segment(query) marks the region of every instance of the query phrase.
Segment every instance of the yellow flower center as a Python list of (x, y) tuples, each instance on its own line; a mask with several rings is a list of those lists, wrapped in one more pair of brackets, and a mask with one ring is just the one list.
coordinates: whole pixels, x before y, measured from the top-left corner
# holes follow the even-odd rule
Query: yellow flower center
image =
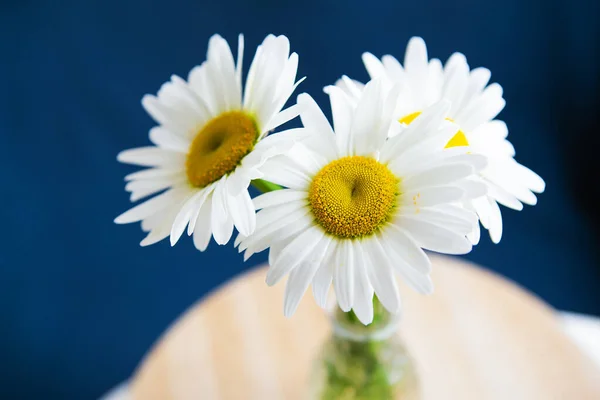
[[(446, 145), (445, 148), (448, 148), (462, 146), (468, 146), (469, 144), (467, 139), (463, 131), (459, 130), (450, 140)], [(408, 125), (413, 122), (413, 120), (417, 118), (421, 113), (419, 110), (406, 116), (400, 119), (399, 122)], [(454, 122), (449, 118), (445, 118), (449, 121)]]
[(373, 234), (386, 222), (391, 219), (393, 210), (396, 206), (399, 193), (399, 180), (387, 167), (374, 159), (362, 156), (349, 156), (333, 161), (321, 169), (315, 176), (310, 186), (308, 198), (310, 208), (318, 224), (329, 234), (343, 238), (356, 238)]
[(222, 114), (209, 121), (199, 132), (192, 142), (186, 161), (186, 172), (189, 183), (196, 187), (202, 188), (218, 180), (223, 176), (234, 171), (241, 161), (253, 148), (258, 137), (258, 131), (254, 118), (240, 111), (231, 111)]

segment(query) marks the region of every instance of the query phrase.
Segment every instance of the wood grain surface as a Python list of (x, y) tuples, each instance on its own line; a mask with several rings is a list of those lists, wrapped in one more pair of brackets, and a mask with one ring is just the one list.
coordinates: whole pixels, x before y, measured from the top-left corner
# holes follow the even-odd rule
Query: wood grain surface
[[(456, 259), (433, 256), (433, 280), (437, 288), (433, 296), (421, 296), (401, 284), (403, 303), (403, 318), (399, 332), (413, 355), (421, 382), (422, 398), (426, 400), (447, 399), (564, 399), (575, 400), (600, 399), (600, 371), (563, 333), (552, 309), (517, 286), (489, 272)], [(266, 268), (260, 268), (238, 277), (192, 307), (166, 332), (139, 367), (132, 383), (133, 399), (304, 399), (312, 361), (329, 332), (330, 327), (325, 314), (307, 293), (295, 315), (290, 320), (283, 317), (283, 283), (269, 289), (264, 282)]]

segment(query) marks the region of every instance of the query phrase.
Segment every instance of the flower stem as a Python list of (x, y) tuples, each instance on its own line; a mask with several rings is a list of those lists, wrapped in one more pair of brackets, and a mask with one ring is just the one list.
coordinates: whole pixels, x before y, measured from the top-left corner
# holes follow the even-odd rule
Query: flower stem
[(372, 323), (367, 326), (363, 326), (362, 322), (357, 317), (353, 310), (346, 312), (341, 311), (339, 308), (338, 311), (341, 315), (338, 316), (338, 319), (343, 319), (347, 323), (351, 325), (357, 325), (362, 328), (366, 332), (376, 330), (388, 324), (392, 316), (383, 306), (376, 295), (374, 295), (372, 300), (373, 304), (373, 319)]
[[(342, 336), (334, 335), (329, 345), (325, 362), (326, 383), (319, 399), (324, 400), (342, 399), (347, 400), (364, 400), (371, 399), (390, 400), (394, 398), (395, 383), (389, 379), (390, 367), (385, 359), (388, 352), (393, 349), (392, 340), (382, 339), (353, 340)], [(384, 308), (375, 295), (373, 299), (374, 315), (373, 322), (366, 327), (362, 324), (353, 311), (347, 312), (337, 309), (334, 316), (335, 321), (346, 330), (367, 337), (372, 333), (377, 332), (389, 325), (392, 317), (388, 311)]]
[(256, 189), (263, 193), (265, 193), (273, 191), (282, 189), (282, 187), (281, 186), (265, 180), (259, 179), (255, 179), (257, 180), (252, 180), (251, 183)]

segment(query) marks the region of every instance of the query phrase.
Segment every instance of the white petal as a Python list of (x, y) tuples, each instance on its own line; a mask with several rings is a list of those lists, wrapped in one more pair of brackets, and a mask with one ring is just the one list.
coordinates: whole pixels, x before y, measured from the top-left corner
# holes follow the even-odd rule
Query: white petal
[(446, 164), (423, 171), (411, 176), (404, 180), (403, 185), (412, 189), (450, 184), (461, 179), (465, 178), (474, 173), (474, 169), (470, 166), (466, 164)]
[(296, 143), (285, 155), (295, 162), (295, 164), (299, 166), (306, 176), (310, 177), (316, 175), (320, 171), (322, 167), (328, 163), (326, 159), (306, 146), (302, 143)]
[[(388, 90), (381, 91), (386, 94), (381, 112), (381, 117), (379, 127), (379, 132), (375, 134), (377, 138), (376, 143), (377, 146), (383, 146), (387, 137), (397, 129), (401, 124), (396, 119), (396, 110), (398, 105), (399, 97), (402, 88), (399, 84), (395, 84)], [(378, 152), (381, 148), (377, 148)]]
[[(150, 232), (153, 229), (160, 225), (162, 221), (163, 221), (165, 216), (165, 212), (158, 212), (153, 214), (141, 221), (141, 225), (142, 231), (146, 232)], [(174, 210), (173, 213), (175, 216), (178, 210)]]
[(298, 104), (294, 104), (296, 105), (291, 106), (275, 115), (263, 129), (265, 131), (270, 131), (284, 124), (298, 116), (301, 112), (302, 106)]
[(482, 91), (488, 83), (491, 76), (491, 73), (489, 69), (481, 67), (479, 67), (472, 70), (470, 74), (470, 93), (478, 93)]
[(237, 230), (244, 236), (248, 236), (254, 232), (256, 225), (256, 216), (253, 204), (248, 191), (244, 189), (241, 193), (234, 197), (230, 195), (226, 195), (229, 215), (230, 215)]
[[(171, 90), (175, 95), (173, 107), (185, 111), (187, 121), (185, 125), (186, 131), (179, 132), (174, 130), (172, 133), (180, 135), (183, 139), (192, 140), (197, 133), (199, 126), (202, 126), (211, 119), (212, 113), (208, 107), (206, 101), (185, 81), (176, 75), (172, 75), (170, 86), (167, 82), (165, 86), (170, 89), (177, 88), (177, 90)], [(165, 101), (165, 90), (161, 88), (163, 96), (161, 100)]]
[(242, 191), (247, 191), (252, 179), (250, 175), (253, 171), (249, 168), (247, 168), (242, 161), (242, 166), (238, 166), (233, 173), (228, 176), (226, 182), (226, 192), (230, 195), (235, 197), (239, 195)]
[(287, 60), (279, 78), (277, 82), (275, 94), (275, 103), (279, 103), (281, 108), (283, 106), (290, 96), (293, 88), (296, 77), (298, 65), (298, 53), (292, 53)]
[(236, 80), (235, 64), (231, 50), (227, 41), (218, 35), (214, 35), (210, 38), (207, 58), (211, 65), (218, 74), (221, 80), (222, 95), (225, 102), (226, 109), (239, 109), (241, 106), (241, 93), (238, 91), (239, 87)]
[(464, 116), (464, 115), (461, 111), (470, 107), (473, 102), (477, 102), (481, 93), (489, 81), (491, 73), (487, 68), (480, 67), (470, 71), (468, 82), (462, 103), (454, 110), (458, 110), (458, 113), (454, 113), (455, 117), (460, 118)]
[[(410, 175), (418, 173), (434, 167), (448, 163), (448, 159), (453, 158), (453, 156), (462, 156), (466, 155), (467, 147), (462, 146), (445, 149), (439, 151), (445, 144), (436, 137), (432, 138), (425, 138), (411, 150), (407, 149), (404, 154), (398, 157), (393, 157), (391, 162), (388, 165), (391, 171), (402, 177), (409, 177)], [(439, 150), (433, 152), (431, 148), (421, 148), (421, 144), (428, 144)], [(451, 163), (464, 163), (474, 166), (467, 160), (462, 160), (458, 161), (454, 161)], [(450, 132), (450, 136), (454, 134)]]
[(390, 55), (384, 55), (382, 58), (382, 62), (386, 70), (386, 72), (391, 79), (396, 82), (401, 82), (406, 78), (405, 74), (404, 69), (397, 59)]
[(262, 45), (258, 46), (254, 57), (251, 63), (246, 80), (244, 91), (244, 96), (243, 109), (251, 109), (255, 100), (256, 93), (255, 84), (258, 69), (262, 66), (264, 58), (264, 43), (273, 35), (269, 35), (265, 40)]
[[(448, 153), (448, 157), (444, 158), (444, 162), (449, 164), (456, 163), (466, 163), (472, 166), (474, 170), (479, 171), (485, 168), (488, 164), (487, 159), (484, 155), (467, 153), (458, 155), (450, 155), (450, 149), (445, 149), (443, 153)], [(468, 147), (462, 147), (463, 150), (468, 149)]]
[(530, 169), (515, 161), (516, 165), (516, 169), (518, 170), (519, 181), (525, 185), (531, 190), (537, 193), (543, 193), (545, 189), (545, 182), (540, 176)]
[(211, 195), (214, 189), (214, 184), (211, 184), (206, 187), (202, 189), (202, 196), (198, 200), (194, 211), (190, 217), (190, 223), (188, 224), (188, 228), (187, 233), (189, 237), (194, 232), (195, 226), (198, 220), (198, 216), (201, 212), (201, 210), (206, 202), (212, 202), (212, 198)]
[(422, 88), (427, 87), (427, 79), (429, 74), (428, 67), (428, 58), (426, 45), (422, 38), (418, 37), (412, 37), (409, 41), (405, 55), (404, 66), (405, 71), (410, 80), (409, 81), (413, 89), (412, 92), (415, 101), (420, 107), (424, 105), (425, 91), (420, 91), (416, 88)]
[(391, 260), (391, 264), (393, 268), (413, 289), (422, 294), (429, 294), (433, 293), (433, 284), (428, 274), (417, 271), (408, 263), (398, 248), (394, 247), (390, 241), (382, 236), (378, 239), (387, 251), (388, 258)]
[[(142, 104), (145, 110), (159, 123), (167, 128), (167, 129), (184, 137), (190, 135), (190, 128), (199, 122), (193, 115), (186, 115), (181, 109), (166, 106), (165, 104), (156, 97), (151, 95), (145, 95), (142, 99)], [(165, 85), (170, 85), (170, 83), (166, 83)]]
[[(268, 263), (271, 267), (272, 266), (274, 265), (275, 261), (279, 256), (283, 250), (290, 242), (290, 240), (286, 240), (284, 241), (277, 242), (271, 244), (269, 250), (268, 259)], [(296, 235), (293, 237), (295, 238), (298, 236)]]
[(452, 186), (439, 186), (435, 187), (428, 187), (412, 190), (412, 188), (407, 188), (407, 192), (401, 195), (402, 205), (415, 210), (415, 212), (420, 208), (434, 206), (441, 204), (446, 204), (458, 201), (462, 199), (464, 195), (464, 191), (460, 188)]
[[(387, 125), (384, 130), (380, 125), (382, 119), (381, 114), (383, 106), (382, 101), (381, 84), (380, 80), (372, 80), (366, 85), (357, 107), (353, 110), (351, 131), (352, 155), (368, 155), (381, 148), (387, 137)], [(338, 134), (337, 127), (336, 134)]]
[(393, 244), (394, 249), (403, 256), (403, 258), (410, 267), (419, 272), (426, 274), (431, 271), (431, 262), (425, 253), (411, 237), (402, 229), (393, 224), (389, 224), (383, 234), (384, 236), (389, 238), (389, 242)]
[(298, 191), (290, 189), (284, 189), (266, 193), (259, 196), (253, 199), (254, 207), (256, 210), (269, 207), (280, 205), (287, 203), (291, 201), (295, 201), (307, 198), (307, 193), (303, 191)]
[(397, 313), (400, 309), (400, 297), (396, 281), (392, 271), (391, 263), (385, 251), (379, 242), (373, 235), (371, 238), (362, 242), (366, 257), (365, 262), (369, 279), (374, 289), (375, 293), (385, 308), (392, 313)]
[(368, 266), (366, 264), (364, 251), (359, 241), (357, 241), (353, 243), (354, 249), (355, 264), (354, 267), (354, 281), (355, 287), (354, 294), (353, 311), (361, 322), (366, 325), (370, 324), (373, 319), (373, 299), (374, 291), (369, 281), (367, 270)]
[(264, 179), (273, 183), (294, 189), (306, 189), (310, 184), (311, 180), (303, 169), (289, 158), (284, 156), (277, 156), (268, 160), (259, 170), (264, 174)]
[(162, 127), (155, 127), (150, 130), (149, 137), (152, 142), (156, 145), (164, 149), (176, 151), (176, 152), (187, 153), (189, 149), (191, 143), (186, 139), (178, 135), (172, 133), (166, 129)]
[(217, 115), (230, 110), (229, 105), (228, 107), (226, 97), (228, 94), (223, 86), (224, 86), (224, 79), (222, 78), (219, 70), (215, 63), (206, 62), (206, 74), (204, 82), (208, 96), (206, 100)]
[(305, 206), (305, 201), (296, 200), (298, 201), (291, 201), (278, 205), (266, 208), (258, 212), (257, 217), (257, 227), (258, 231), (255, 235), (260, 234), (260, 231), (266, 227), (275, 223), (290, 214), (302, 211), (303, 212), (310, 212)]
[(460, 205), (447, 204), (435, 206), (435, 210), (437, 211), (469, 222), (470, 224), (475, 225), (477, 222), (478, 218), (476, 214), (472, 208), (468, 203), (463, 203), (464, 207)]
[(280, 36), (276, 37), (269, 35), (260, 47), (262, 51), (258, 61), (258, 65), (255, 69), (255, 76), (251, 77), (254, 65), (251, 68), (246, 86), (245, 99), (247, 103), (244, 108), (256, 114), (256, 118), (261, 132), (264, 132), (264, 128), (275, 113), (279, 111), (283, 105), (282, 98), (277, 98), (276, 94), (277, 90), (281, 83), (280, 78), (284, 72), (289, 60), (289, 40), (284, 36)]
[(296, 267), (291, 273), (286, 285), (284, 301), (284, 315), (288, 317), (292, 316), (295, 312), (301, 299), (306, 291), (315, 274), (321, 265), (322, 257), (326, 252), (331, 239), (325, 238), (316, 246), (313, 259), (303, 263)]
[(308, 139), (308, 142), (303, 140), (303, 144), (320, 153), (328, 160), (334, 160), (337, 156), (336, 137), (327, 119), (319, 107), (309, 94), (303, 93), (298, 96), (298, 104), (302, 104), (303, 106), (300, 116), (302, 123), (307, 130), (314, 133)]
[(486, 88), (478, 99), (472, 103), (471, 107), (464, 109), (461, 113), (461, 120), (460, 118), (461, 127), (467, 131), (471, 131), (484, 123), (490, 121), (496, 117), (504, 107), (506, 103), (502, 96), (502, 90), (501, 86), (495, 83)]
[(370, 76), (371, 80), (379, 78), (385, 78), (387, 75), (386, 70), (383, 65), (381, 61), (371, 53), (366, 52), (362, 54), (362, 59), (366, 69)]
[(129, 181), (141, 179), (148, 179), (148, 180), (156, 178), (173, 178), (177, 176), (183, 176), (183, 172), (179, 169), (150, 168), (146, 169), (129, 174), (125, 178), (126, 181)]
[(313, 219), (308, 214), (307, 210), (301, 210), (289, 214), (272, 224), (257, 232), (242, 242), (239, 247), (239, 251), (245, 250), (244, 257), (244, 261), (254, 254), (262, 251), (270, 247), (272, 248), (280, 243), (289, 242), (295, 238), (299, 234), (313, 224)]
[(412, 37), (409, 41), (405, 55), (404, 66), (405, 70), (410, 73), (415, 73), (420, 72), (426, 68), (428, 63), (428, 58), (426, 45), (423, 39), (419, 37)]
[(469, 199), (481, 197), (487, 195), (488, 191), (488, 187), (485, 183), (480, 180), (470, 179), (467, 179), (454, 183), (464, 191), (464, 198)]
[(351, 240), (342, 240), (339, 244), (337, 249), (333, 274), (333, 284), (339, 306), (345, 312), (350, 311), (352, 307), (354, 298), (354, 256)]
[(506, 139), (508, 135), (508, 128), (505, 122), (500, 120), (493, 120), (481, 125), (476, 129), (470, 132), (470, 136), (479, 135), (484, 135), (488, 137), (490, 136), (496, 139)]
[(313, 295), (317, 304), (322, 308), (326, 308), (327, 302), (327, 297), (333, 278), (333, 269), (335, 265), (334, 261), (338, 243), (332, 239), (322, 260), (321, 266), (313, 278), (312, 287)]
[(425, 249), (441, 253), (458, 255), (467, 253), (471, 251), (472, 247), (471, 243), (462, 235), (442, 226), (410, 217), (404, 216), (395, 220), (395, 224), (406, 231), (415, 241), (419, 246)]
[(131, 192), (130, 201), (134, 202), (144, 197), (174, 186), (182, 186), (186, 184), (187, 180), (186, 178), (179, 176), (171, 177), (159, 178), (148, 180), (139, 180), (131, 181), (125, 186), (125, 190)]
[(169, 185), (165, 185), (160, 187), (148, 188), (140, 189), (132, 192), (130, 196), (130, 201), (132, 202), (136, 202), (144, 198), (157, 193), (169, 187), (174, 186), (170, 184)]
[(322, 229), (310, 227), (300, 234), (284, 248), (272, 264), (267, 274), (266, 283), (270, 286), (275, 284), (306, 258), (309, 257), (313, 249), (324, 236)]
[(189, 192), (188, 190), (172, 189), (171, 190), (152, 198), (134, 207), (117, 217), (114, 221), (115, 223), (120, 224), (130, 223), (139, 221), (169, 206), (175, 206), (182, 202), (185, 199)]
[(491, 209), (490, 220), (490, 224), (489, 231), (491, 240), (496, 244), (500, 242), (502, 236), (503, 230), (503, 225), (502, 220), (501, 211), (496, 202), (492, 199), (488, 197), (488, 201), (490, 204)]
[(350, 98), (356, 100), (360, 99), (362, 92), (364, 88), (364, 84), (352, 79), (345, 75), (336, 81), (336, 86), (340, 88)]
[(242, 91), (242, 68), (243, 64), (244, 42), (244, 38), (243, 34), (239, 34), (238, 39), (238, 48), (237, 61), (236, 65), (235, 74), (236, 84), (238, 88), (238, 91), (241, 95)]
[(194, 67), (190, 72), (188, 76), (189, 87), (194, 95), (194, 97), (200, 108), (205, 112), (207, 116), (206, 120), (211, 119), (209, 118), (218, 114), (214, 100), (212, 95), (210, 86), (207, 84), (208, 76), (208, 71), (207, 64), (205, 61), (202, 65)]
[(474, 246), (478, 244), (480, 240), (481, 231), (479, 223), (478, 222), (475, 226), (474, 230), (467, 235), (467, 237), (472, 244)]
[(444, 227), (458, 233), (466, 235), (471, 232), (478, 223), (476, 216), (472, 219), (466, 220), (443, 212), (435, 208), (424, 208), (417, 214), (409, 216), (416, 219), (421, 220)]
[(201, 251), (205, 251), (209, 244), (212, 233), (211, 225), (212, 211), (212, 197), (209, 195), (201, 207), (200, 206), (199, 212), (193, 224), (194, 225), (193, 232), (193, 241), (195, 248)]
[(479, 218), (481, 224), (484, 228), (489, 229), (490, 218), (491, 212), (491, 207), (486, 197), (479, 198), (473, 199), (466, 204), (471, 204), (473, 208), (476, 212)]
[[(406, 150), (416, 151), (417, 147), (413, 145), (420, 142), (420, 146), (424, 146), (428, 149), (432, 149), (431, 145), (424, 140), (424, 136), (428, 139), (436, 139), (441, 141), (441, 146), (433, 148), (443, 148), (448, 141), (455, 135), (458, 130), (458, 126), (445, 121), (447, 114), (451, 104), (448, 100), (441, 100), (425, 109), (411, 124), (398, 135), (389, 140), (386, 147), (382, 150), (381, 159), (384, 163), (397, 159), (402, 156)], [(439, 131), (443, 127), (448, 127), (448, 131)]]
[(319, 266), (319, 263), (315, 262), (303, 262), (291, 271), (286, 285), (284, 297), (284, 317), (291, 317), (295, 312), (310, 282)]
[[(263, 178), (260, 169), (266, 161), (278, 155), (286, 154), (295, 145), (297, 140), (302, 140), (309, 133), (304, 129), (300, 128), (289, 130), (265, 137), (258, 142), (254, 148), (242, 161), (243, 173), (246, 178), (253, 179)], [(236, 172), (238, 172), (239, 167)]]
[(323, 136), (332, 138), (334, 137), (334, 133), (327, 119), (320, 108), (309, 94), (303, 93), (298, 96), (297, 103), (303, 105), (302, 111), (300, 115), (303, 126)]
[(195, 99), (197, 98), (183, 79), (182, 79), (173, 74), (171, 82), (165, 82), (158, 91), (158, 102), (154, 105), (167, 115), (168, 119), (163, 125), (170, 131), (183, 137), (192, 138), (197, 132), (198, 126), (202, 126), (207, 120), (208, 114), (199, 105), (200, 103)]
[(187, 200), (181, 208), (175, 219), (171, 228), (170, 236), (170, 240), (171, 246), (174, 246), (181, 236), (189, 222), (191, 217), (199, 207), (198, 207), (206, 196), (205, 191), (199, 190)]
[(519, 164), (512, 159), (508, 159), (504, 160), (492, 160), (486, 169), (481, 173), (485, 178), (511, 194), (524, 203), (531, 205), (535, 205), (537, 202), (537, 197), (530, 190), (527, 186), (523, 185), (521, 181), (525, 175), (522, 169), (518, 168)]
[(175, 217), (180, 207), (170, 207), (161, 214), (162, 218), (156, 224), (149, 233), (140, 243), (141, 246), (148, 246), (156, 243), (164, 239), (169, 236), (172, 224)]
[(225, 201), (225, 176), (218, 183), (215, 187), (212, 198), (212, 206), (211, 225), (214, 238), (219, 245), (223, 245), (227, 243), (231, 237), (233, 230), (233, 222), (231, 218), (227, 213)]
[(186, 158), (186, 154), (156, 147), (142, 147), (122, 151), (118, 154), (117, 159), (119, 162), (136, 165), (152, 167), (162, 166), (160, 167), (173, 168), (178, 167), (183, 168)]
[[(296, 89), (307, 77), (304, 77), (300, 79), (294, 84), (289, 86), (289, 88), (283, 89), (285, 91), (275, 102), (272, 108), (271, 115), (268, 119), (270, 121), (273, 116), (280, 111)], [(278, 122), (278, 126), (286, 122), (287, 120), (283, 122)], [(270, 123), (268, 125), (274, 126), (274, 124)], [(293, 53), (292, 56), (296, 55), (296, 53)], [(293, 84), (293, 81), (289, 82)], [(264, 132), (264, 127), (263, 130)]]
[(449, 59), (444, 69), (445, 75), (446, 75), (443, 89), (444, 97), (448, 99), (452, 102), (452, 107), (450, 111), (450, 115), (455, 115), (456, 111), (460, 109), (464, 99), (468, 85), (469, 75), (469, 68), (465, 56), (460, 53), (453, 53)]
[(351, 155), (352, 141), (351, 130), (353, 118), (353, 110), (351, 102), (342, 90), (334, 86), (329, 86), (324, 89), (328, 96), (329, 94), (331, 106), (334, 125), (335, 137), (337, 149), (340, 156)]

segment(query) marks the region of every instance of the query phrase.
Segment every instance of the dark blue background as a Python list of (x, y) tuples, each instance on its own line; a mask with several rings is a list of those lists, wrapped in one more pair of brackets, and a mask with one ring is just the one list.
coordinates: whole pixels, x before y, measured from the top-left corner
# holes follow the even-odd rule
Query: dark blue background
[(185, 77), (190, 68), (204, 60), (209, 36), (219, 32), (235, 47), (238, 32), (246, 34), (245, 71), (256, 47), (269, 32), (287, 35), (300, 58), (299, 75), (309, 77), (299, 90), (310, 92), (326, 109), (328, 103), (321, 89), (344, 73), (362, 80), (367, 77), (359, 57), (363, 51), (402, 57), (409, 36), (423, 35), (433, 56), (446, 59), (452, 51), (464, 51), (472, 67), (486, 65), (504, 88), (507, 105), (501, 116), (508, 123), (519, 160), (545, 177), (548, 187), (537, 206), (520, 212), (504, 211), (505, 231), (501, 244), (494, 246), (486, 236), (469, 258), (514, 279), (558, 308), (600, 314), (598, 236), (598, 177), (590, 171), (597, 161), (600, 32), (597, 0), (545, 1), (506, 0), (487, 3), (479, 0), (378, 1), (255, 1), (143, 0), (63, 1), (5, 0), (0, 2), (0, 259), (1, 398), (93, 398), (128, 376), (153, 342), (180, 313), (214, 287), (265, 259), (264, 253), (245, 264), (232, 246), (211, 245), (204, 255), (196, 251), (187, 237), (171, 250), (167, 240), (146, 249), (137, 246), (143, 235), (138, 225), (115, 226), (113, 218), (130, 206), (122, 178), (133, 169), (115, 162), (116, 154), (122, 149), (148, 144), (147, 131), (154, 124), (139, 105), (143, 93), (154, 93), (173, 72)]

